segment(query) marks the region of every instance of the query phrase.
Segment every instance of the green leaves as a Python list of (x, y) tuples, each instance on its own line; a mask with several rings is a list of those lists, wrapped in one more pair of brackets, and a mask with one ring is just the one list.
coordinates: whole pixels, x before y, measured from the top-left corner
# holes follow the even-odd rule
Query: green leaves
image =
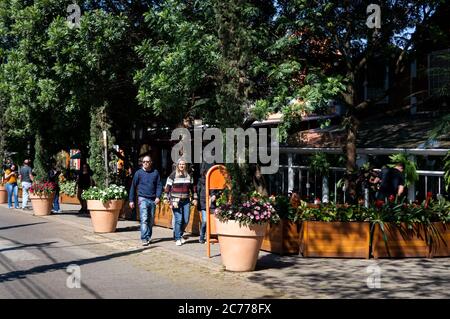
[(60, 192), (65, 194), (70, 197), (75, 197), (76, 195), (75, 191), (76, 187), (76, 182), (74, 181), (68, 181), (70, 180), (60, 183)]
[(419, 180), (419, 177), (417, 172), (416, 163), (413, 161), (409, 160), (406, 154), (404, 153), (397, 153), (399, 154), (394, 154), (389, 157), (391, 161), (393, 164), (389, 165), (392, 167), (397, 163), (402, 163), (405, 167), (404, 171), (405, 179), (405, 186), (408, 186), (415, 183), (415, 182)]
[(449, 151), (446, 156), (444, 162), (444, 172), (445, 170), (444, 179), (444, 183), (447, 190), (450, 190), (450, 151)]

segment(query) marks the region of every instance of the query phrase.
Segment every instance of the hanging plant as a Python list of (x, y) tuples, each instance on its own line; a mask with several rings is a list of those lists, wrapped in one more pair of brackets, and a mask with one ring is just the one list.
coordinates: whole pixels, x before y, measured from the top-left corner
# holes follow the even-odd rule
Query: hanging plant
[(393, 164), (390, 164), (389, 167), (394, 167), (396, 163), (401, 163), (404, 165), (405, 185), (407, 187), (414, 184), (415, 182), (419, 180), (419, 176), (417, 172), (417, 168), (415, 162), (408, 159), (407, 155), (404, 153), (399, 153), (397, 154), (393, 154), (389, 157), (390, 159)]
[(310, 163), (310, 167), (311, 171), (322, 176), (328, 176), (329, 174), (330, 164), (325, 153), (315, 153), (315, 154), (311, 156)]
[(449, 151), (446, 156), (444, 160), (444, 172), (445, 170), (444, 177), (444, 184), (447, 191), (449, 191), (450, 189), (450, 151)]

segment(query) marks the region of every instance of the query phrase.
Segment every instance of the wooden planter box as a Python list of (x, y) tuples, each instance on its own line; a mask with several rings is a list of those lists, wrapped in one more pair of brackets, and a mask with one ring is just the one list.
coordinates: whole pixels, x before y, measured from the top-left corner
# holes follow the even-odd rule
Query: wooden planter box
[(405, 224), (397, 225), (394, 223), (384, 223), (385, 232), (387, 237), (387, 242), (384, 241), (382, 232), (379, 224), (376, 224), (374, 230), (372, 246), (372, 254), (374, 258), (393, 258), (412, 257), (425, 258), (429, 256), (429, 248), (426, 242), (424, 229), (421, 224), (414, 224), (412, 229), (408, 229)]
[(450, 255), (450, 224), (445, 224), (441, 222), (433, 222), (434, 226), (435, 226), (439, 233), (439, 236), (433, 244), (430, 250), (430, 257), (449, 257)]
[(80, 203), (77, 197), (75, 196), (70, 196), (64, 193), (61, 193), (60, 196), (59, 200), (61, 204), (69, 204), (80, 205)]
[(169, 204), (165, 204), (161, 201), (156, 207), (155, 212), (154, 225), (170, 228), (172, 228), (172, 212), (170, 208)]
[[(157, 205), (155, 212), (154, 225), (159, 226), (165, 227), (173, 229), (172, 218), (172, 210), (168, 204), (161, 203)], [(188, 225), (186, 227), (185, 231), (193, 234), (198, 235), (200, 231), (201, 220), (200, 215), (195, 207), (191, 205), (190, 212), (190, 217)]]
[(370, 222), (332, 222), (306, 221), (302, 222), (299, 237), (299, 249), (301, 254), (305, 257), (324, 257), (347, 258), (369, 258), (370, 236)]
[(7, 202), (7, 194), (6, 187), (4, 186), (0, 186), (0, 204), (8, 203)]
[(262, 250), (283, 255), (286, 254), (299, 254), (299, 230), (300, 226), (298, 224), (291, 221), (282, 219), (278, 224), (274, 224), (272, 225), (268, 224), (266, 230), (261, 249)]
[(200, 231), (201, 223), (201, 214), (197, 209), (195, 206), (191, 206), (190, 211), (190, 217), (188, 225), (186, 227), (185, 231), (195, 235), (199, 235)]

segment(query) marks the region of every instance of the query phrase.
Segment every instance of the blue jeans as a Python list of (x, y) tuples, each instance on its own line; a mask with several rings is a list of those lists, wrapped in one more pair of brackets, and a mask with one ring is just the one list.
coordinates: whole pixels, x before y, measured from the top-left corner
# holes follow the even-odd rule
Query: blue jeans
[(173, 208), (173, 212), (175, 221), (174, 230), (174, 234), (175, 240), (180, 240), (188, 223), (189, 223), (190, 211), (190, 203), (189, 199), (183, 199), (185, 200), (180, 200), (178, 204), (178, 208)]
[(206, 210), (201, 210), (201, 217), (202, 221), (200, 231), (200, 238), (198, 238), (202, 241), (205, 241), (205, 237), (207, 225), (207, 220), (206, 222), (207, 216)]
[(152, 230), (154, 219), (156, 205), (154, 201), (150, 199), (142, 197), (139, 197), (138, 199), (140, 211), (140, 222), (141, 240), (150, 240), (152, 236)]
[(14, 200), (15, 208), (19, 208), (18, 195), (18, 187), (17, 183), (7, 183), (6, 186), (6, 188), (8, 196), (8, 208), (12, 208), (12, 197), (14, 194)]
[(22, 182), (22, 209), (25, 209), (26, 206), (29, 198), (29, 189), (30, 189), (32, 184), (29, 182)]
[(59, 199), (59, 191), (58, 189), (55, 193), (55, 196), (53, 202), (53, 210), (57, 212), (61, 211), (60, 210)]

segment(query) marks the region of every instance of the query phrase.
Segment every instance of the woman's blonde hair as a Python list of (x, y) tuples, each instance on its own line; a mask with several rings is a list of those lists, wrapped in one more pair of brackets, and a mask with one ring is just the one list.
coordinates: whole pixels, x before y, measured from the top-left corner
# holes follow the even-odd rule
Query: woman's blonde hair
[[(179, 168), (179, 164), (182, 162), (184, 162), (185, 164), (186, 166), (186, 162), (187, 161), (182, 158), (180, 158), (177, 162), (175, 170), (176, 171), (175, 176), (178, 177), (182, 175), (182, 174)], [(187, 165), (186, 167), (185, 165), (184, 175), (190, 175), (187, 172)]]

